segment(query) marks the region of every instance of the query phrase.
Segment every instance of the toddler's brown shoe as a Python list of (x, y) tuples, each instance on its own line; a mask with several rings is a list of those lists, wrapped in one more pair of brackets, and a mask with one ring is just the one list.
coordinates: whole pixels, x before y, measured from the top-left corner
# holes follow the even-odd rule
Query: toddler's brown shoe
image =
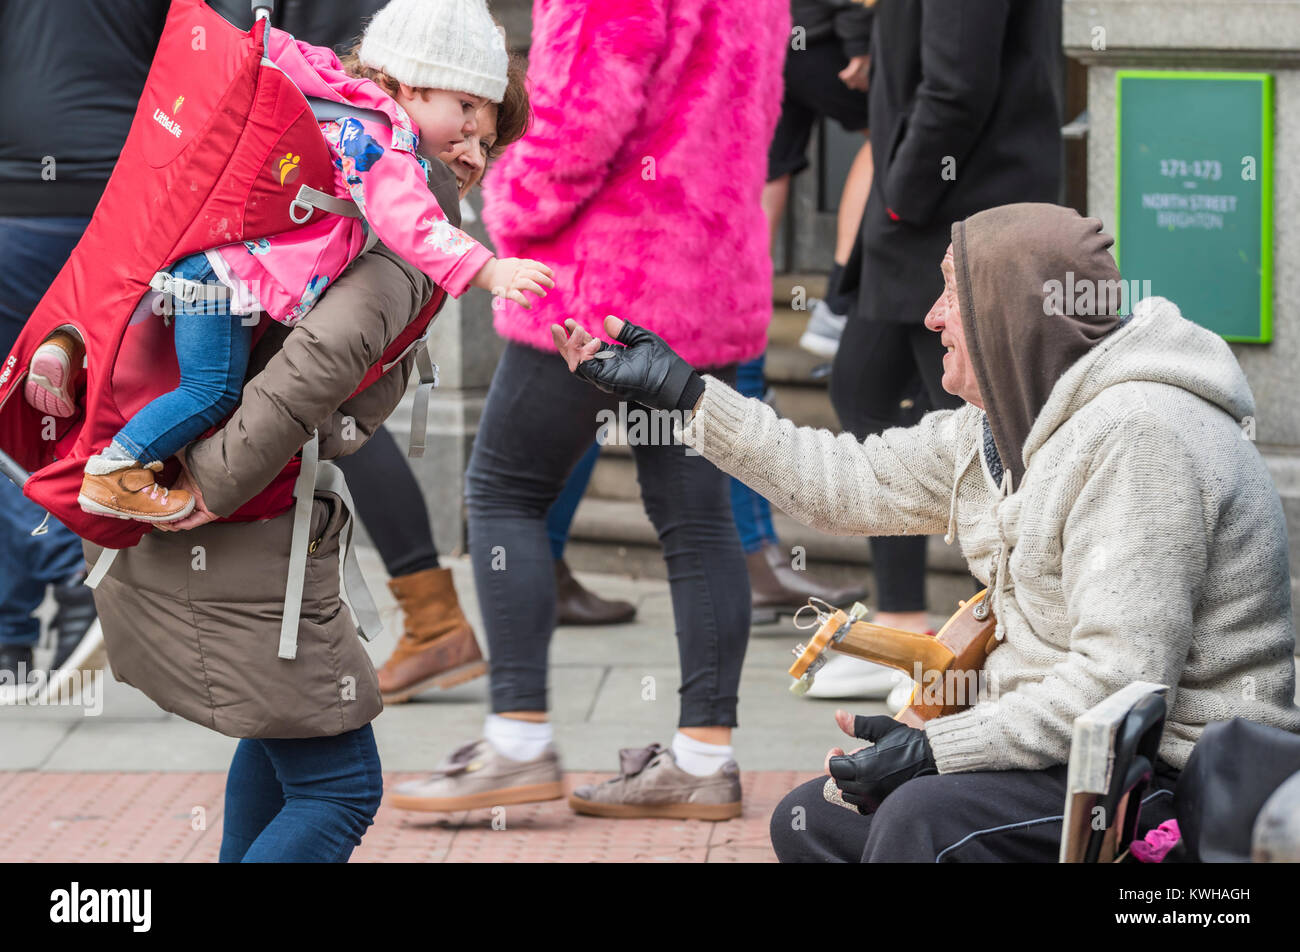
[(83, 511), (96, 514), (156, 523), (174, 522), (190, 514), (194, 507), (194, 499), (188, 491), (167, 489), (156, 484), (154, 474), (162, 469), (162, 462), (154, 462), (144, 466), (133, 460), (109, 459), (97, 454), (88, 459), (78, 502)]
[(25, 398), (30, 405), (42, 413), (62, 418), (70, 417), (76, 412), (75, 395), (75, 384), (83, 365), (85, 350), (82, 340), (69, 332), (60, 330), (53, 334), (37, 348), (30, 363), (25, 388)]

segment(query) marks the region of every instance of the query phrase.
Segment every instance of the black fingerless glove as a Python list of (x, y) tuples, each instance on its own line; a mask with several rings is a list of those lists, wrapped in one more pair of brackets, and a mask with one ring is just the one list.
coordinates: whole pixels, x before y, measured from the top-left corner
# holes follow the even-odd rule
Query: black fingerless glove
[(873, 814), (884, 799), (902, 784), (915, 777), (938, 772), (931, 748), (924, 730), (907, 726), (888, 716), (860, 716), (855, 717), (854, 736), (874, 744), (852, 754), (832, 757), (829, 763), (831, 775), (839, 788), (845, 802), (855, 805), (862, 814)]
[(591, 359), (578, 364), (576, 372), (601, 390), (644, 405), (652, 409), (692, 411), (706, 388), (702, 377), (657, 335), (646, 329), (626, 321), (617, 339), (623, 347), (607, 347)]

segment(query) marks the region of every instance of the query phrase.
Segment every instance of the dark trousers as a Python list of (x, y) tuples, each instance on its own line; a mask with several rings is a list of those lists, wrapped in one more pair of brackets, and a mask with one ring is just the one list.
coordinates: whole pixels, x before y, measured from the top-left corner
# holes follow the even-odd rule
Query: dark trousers
[[(922, 776), (907, 782), (890, 795), (873, 815), (864, 816), (824, 800), (825, 777), (802, 784), (784, 798), (771, 816), (770, 833), (773, 847), (781, 862), (1057, 862), (1062, 831), (1067, 766), (1061, 765), (1038, 771), (990, 771)], [(1162, 763), (1154, 776), (1154, 786), (1144, 793), (1138, 836), (1173, 817), (1173, 791), (1178, 774)]]
[[(466, 476), (470, 555), (491, 658), (491, 696), (493, 712), (547, 710), (547, 660), (555, 613), (554, 566), (545, 515), (570, 474), (606, 421), (619, 414), (619, 401), (570, 373), (559, 355), (510, 342), (493, 376)], [(682, 676), (680, 726), (735, 726), (739, 679), (750, 628), (750, 594), (747, 570), (729, 504), (728, 476), (678, 443), (632, 445), (644, 506), (658, 534), (668, 571)], [(722, 379), (734, 380), (735, 366), (715, 373)], [(632, 403), (626, 409), (629, 414), (648, 412)]]
[[(33, 614), (45, 597), (48, 585), (65, 583), (85, 565), (81, 540), (61, 523), (51, 520), (44, 535), (32, 536), (30, 531), (42, 523), (45, 512), (25, 497), (18, 487), (0, 475), (0, 644), (37, 645), (41, 622)], [(82, 236), (89, 219), (79, 217), (46, 217), (16, 218), (0, 217), (0, 363), (9, 354), (25, 323)], [(18, 383), (11, 399), (23, 400), (23, 383)], [(15, 368), (14, 373), (25, 373), (26, 368)]]
[(336, 461), (346, 478), (357, 509), (357, 515), (379, 552), (389, 575), (393, 578), (429, 569), (439, 568), (439, 561), (422, 491), (401, 448), (387, 428), (381, 426), (357, 452)]
[[(944, 391), (941, 384), (943, 352), (938, 335), (919, 324), (864, 319), (854, 314), (848, 321), (832, 367), (830, 398), (842, 427), (860, 440), (894, 426), (909, 425), (929, 410), (960, 407), (962, 400)], [(871, 544), (878, 610), (892, 612), (925, 611), (926, 536), (871, 538)], [(912, 408), (900, 407), (904, 400), (912, 400)]]

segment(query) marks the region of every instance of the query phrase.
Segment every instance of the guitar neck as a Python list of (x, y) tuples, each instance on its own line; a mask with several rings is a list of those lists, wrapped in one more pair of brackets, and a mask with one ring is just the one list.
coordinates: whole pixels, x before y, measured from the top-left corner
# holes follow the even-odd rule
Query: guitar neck
[(831, 645), (834, 649), (846, 654), (902, 671), (910, 677), (916, 678), (916, 665), (920, 664), (922, 676), (931, 669), (942, 673), (950, 666), (956, 656), (933, 636), (864, 622), (856, 622), (840, 641)]

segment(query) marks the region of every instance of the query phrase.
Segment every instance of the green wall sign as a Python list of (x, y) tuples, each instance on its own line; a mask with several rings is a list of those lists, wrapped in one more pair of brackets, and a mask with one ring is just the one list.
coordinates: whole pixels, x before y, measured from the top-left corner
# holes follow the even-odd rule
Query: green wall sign
[(1264, 73), (1120, 70), (1116, 78), (1116, 258), (1125, 282), (1176, 302), (1184, 316), (1235, 342), (1269, 342), (1272, 337), (1272, 204), (1273, 76)]

